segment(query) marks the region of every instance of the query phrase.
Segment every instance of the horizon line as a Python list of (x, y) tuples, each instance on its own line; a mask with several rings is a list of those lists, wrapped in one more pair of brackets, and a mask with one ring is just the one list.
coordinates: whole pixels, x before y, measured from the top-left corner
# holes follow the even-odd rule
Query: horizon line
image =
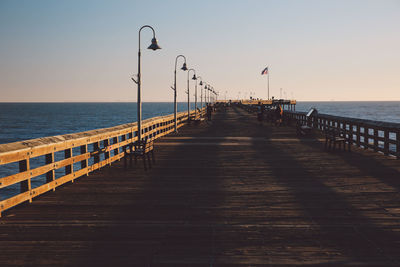
[[(0, 104), (7, 103), (138, 103), (135, 101), (0, 101)], [(285, 99), (288, 100), (294, 100), (298, 102), (400, 102), (400, 100), (303, 100), (289, 99)], [(173, 103), (173, 101), (142, 101), (142, 103)], [(177, 101), (177, 103), (187, 103), (187, 101)], [(231, 99), (229, 100), (236, 101), (238, 100), (237, 99)], [(253, 99), (256, 100), (267, 100), (265, 99)], [(244, 100), (251, 100), (249, 99), (241, 99)], [(189, 102), (194, 103), (194, 100)], [(228, 100), (224, 100), (222, 101), (226, 101)], [(200, 103), (199, 101), (196, 103)], [(205, 102), (203, 101), (203, 103), (207, 103)]]

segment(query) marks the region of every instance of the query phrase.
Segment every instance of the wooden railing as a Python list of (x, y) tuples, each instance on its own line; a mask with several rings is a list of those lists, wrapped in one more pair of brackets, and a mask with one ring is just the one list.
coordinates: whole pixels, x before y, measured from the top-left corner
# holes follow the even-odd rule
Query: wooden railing
[[(126, 146), (137, 140), (137, 122), (113, 127), (57, 136), (47, 137), (0, 145), (0, 166), (6, 166), (10, 164), (18, 164), (18, 170), (13, 174), (0, 178), (0, 189), (20, 184), (20, 193), (0, 201), (0, 218), (3, 211), (26, 201), (32, 202), (33, 198), (51, 190), (55, 190), (59, 186), (85, 175), (124, 157)], [(174, 131), (174, 115), (169, 115), (143, 120), (142, 125), (142, 136), (157, 139)], [(177, 116), (177, 127), (182, 127), (187, 120), (187, 112), (180, 112)], [(34, 188), (32, 186), (32, 180), (39, 177), (44, 180), (42, 184)], [(195, 113), (193, 109), (190, 115), (193, 119)], [(204, 115), (205, 108), (200, 111)], [(60, 177), (55, 176), (60, 173)]]
[[(336, 128), (345, 134), (351, 144), (366, 149), (370, 149), (384, 153), (386, 155), (391, 155), (396, 156), (398, 160), (400, 157), (400, 124), (396, 123), (382, 122), (370, 120), (351, 118), (322, 114), (318, 114), (318, 116), (310, 118), (312, 127), (313, 127), (322, 131), (327, 127)], [(297, 112), (285, 111), (284, 115), (287, 120), (295, 120), (300, 122), (305, 125), (307, 121), (306, 112)]]

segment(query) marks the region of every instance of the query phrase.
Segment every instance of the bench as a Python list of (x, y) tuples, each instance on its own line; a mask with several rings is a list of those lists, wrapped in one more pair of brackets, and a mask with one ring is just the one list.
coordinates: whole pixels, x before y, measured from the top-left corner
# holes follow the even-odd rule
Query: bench
[(135, 164), (137, 164), (137, 159), (138, 157), (142, 157), (143, 161), (144, 169), (147, 170), (146, 157), (147, 155), (147, 159), (149, 167), (150, 168), (152, 167), (151, 162), (155, 163), (154, 150), (154, 141), (150, 138), (147, 136), (142, 140), (138, 140), (132, 144), (129, 145), (125, 147), (125, 157), (124, 164), (126, 169), (127, 165), (127, 157), (129, 154), (130, 160), (130, 165), (132, 165), (132, 157), (134, 156), (135, 160)]
[(312, 123), (312, 121), (311, 121), (314, 116), (317, 116), (318, 112), (315, 108), (311, 108), (307, 114), (306, 117), (306, 124), (303, 124), (299, 121), (297, 121), (296, 126), (296, 132), (299, 136), (300, 135), (306, 136), (311, 134), (313, 129), (311, 125)]
[(196, 124), (198, 124), (203, 121), (205, 121), (205, 118), (203, 117), (199, 117), (201, 118), (197, 118), (193, 120)]
[(348, 145), (348, 151), (352, 150), (351, 149), (351, 144), (346, 136), (345, 132), (337, 128), (327, 127), (324, 129), (325, 137), (325, 149), (331, 149), (331, 147), (334, 151), (336, 149), (336, 145), (337, 143), (340, 150), (343, 146), (343, 150), (346, 150), (346, 142)]

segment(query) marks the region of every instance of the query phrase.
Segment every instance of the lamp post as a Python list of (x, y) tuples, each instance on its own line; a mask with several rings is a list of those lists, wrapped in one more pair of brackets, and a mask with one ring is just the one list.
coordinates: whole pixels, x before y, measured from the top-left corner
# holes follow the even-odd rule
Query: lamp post
[(141, 141), (141, 110), (142, 106), (141, 99), (141, 55), (140, 38), (140, 34), (143, 28), (149, 28), (151, 29), (153, 33), (153, 37), (151, 41), (151, 45), (147, 49), (157, 50), (162, 48), (158, 45), (157, 40), (155, 37), (155, 32), (154, 30), (151, 26), (147, 25), (143, 25), (139, 30), (139, 40), (138, 61), (138, 70), (137, 79), (136, 81), (133, 77), (131, 78), (137, 85), (138, 90), (137, 91), (137, 111), (138, 131), (138, 141)]
[(205, 96), (204, 97), (206, 105), (209, 104), (208, 93), (209, 86), (207, 83), (204, 88), (205, 92)]
[(200, 104), (202, 110), (203, 106), (203, 87), (202, 87), (203, 85), (202, 78), (201, 76), (197, 76), (198, 79), (200, 79), (200, 83), (199, 83), (201, 90), (201, 106)]
[(193, 69), (189, 69), (187, 73), (188, 74), (187, 77), (187, 86), (188, 102), (188, 123), (190, 123), (190, 96), (189, 79), (189, 75), (190, 71), (193, 71), (194, 73), (193, 78), (191, 79), (196, 80), (196, 71)]
[(212, 90), (213, 96), (213, 101), (215, 104), (216, 100), (216, 93), (214, 89)]
[(174, 80), (174, 87), (172, 88), (174, 91), (174, 131), (177, 132), (177, 98), (176, 77), (177, 61), (179, 57), (183, 57), (184, 58), (184, 62), (182, 67), (181, 70), (186, 71), (187, 69), (186, 61), (186, 57), (183, 55), (178, 55), (175, 60)]
[(202, 78), (201, 76), (197, 76), (196, 78), (195, 93), (195, 118), (197, 118), (197, 79), (200, 79), (200, 81), (199, 85), (202, 86), (203, 82), (202, 84)]
[(197, 117), (197, 78), (195, 74), (194, 74), (192, 78), (192, 80), (195, 80), (195, 95), (194, 93), (195, 101), (195, 120)]
[(207, 99), (207, 88), (208, 88), (206, 83), (203, 84), (205, 84), (204, 87), (204, 100), (206, 106), (208, 104)]

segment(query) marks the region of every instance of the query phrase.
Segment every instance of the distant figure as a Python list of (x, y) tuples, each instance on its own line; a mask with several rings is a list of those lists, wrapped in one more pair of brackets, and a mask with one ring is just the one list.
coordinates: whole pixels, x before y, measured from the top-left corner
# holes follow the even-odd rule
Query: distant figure
[(282, 122), (282, 118), (283, 112), (282, 108), (279, 104), (276, 108), (275, 113), (275, 122), (276, 126), (280, 126)]
[(259, 109), (259, 110), (257, 114), (257, 120), (259, 121), (259, 125), (262, 126), (263, 119), (264, 115), (264, 107), (260, 102)]
[(211, 121), (211, 117), (213, 109), (214, 108), (210, 105), (212, 104), (207, 104), (207, 117), (209, 121)]

